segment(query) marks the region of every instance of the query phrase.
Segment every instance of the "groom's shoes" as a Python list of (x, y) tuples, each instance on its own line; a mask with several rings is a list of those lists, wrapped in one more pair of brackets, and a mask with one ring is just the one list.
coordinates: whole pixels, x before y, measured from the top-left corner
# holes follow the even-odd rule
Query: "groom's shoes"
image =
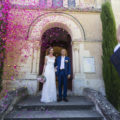
[(61, 102), (62, 100), (62, 98), (58, 98), (57, 101), (57, 102)]
[(63, 101), (68, 102), (68, 99), (67, 98), (63, 98)]

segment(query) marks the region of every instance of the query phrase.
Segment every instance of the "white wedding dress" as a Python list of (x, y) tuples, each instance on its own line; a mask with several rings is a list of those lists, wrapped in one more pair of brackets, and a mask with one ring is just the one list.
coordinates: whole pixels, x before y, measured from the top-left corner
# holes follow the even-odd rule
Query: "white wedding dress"
[(54, 65), (55, 61), (55, 57), (52, 57), (46, 56), (47, 60), (47, 63), (45, 69), (44, 76), (46, 77), (46, 81), (43, 85), (42, 91), (41, 102), (45, 102), (45, 103), (49, 102), (53, 102), (57, 101), (57, 98), (56, 85), (55, 70)]

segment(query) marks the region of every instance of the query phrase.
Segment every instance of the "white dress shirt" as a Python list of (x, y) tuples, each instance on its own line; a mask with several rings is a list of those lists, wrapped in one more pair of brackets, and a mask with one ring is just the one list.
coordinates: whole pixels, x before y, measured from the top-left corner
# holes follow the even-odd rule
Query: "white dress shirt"
[(119, 45), (116, 45), (115, 49), (114, 47), (114, 52), (116, 52), (120, 47), (120, 43), (117, 44)]
[(60, 69), (64, 69), (65, 65), (65, 56), (61, 56), (61, 64)]

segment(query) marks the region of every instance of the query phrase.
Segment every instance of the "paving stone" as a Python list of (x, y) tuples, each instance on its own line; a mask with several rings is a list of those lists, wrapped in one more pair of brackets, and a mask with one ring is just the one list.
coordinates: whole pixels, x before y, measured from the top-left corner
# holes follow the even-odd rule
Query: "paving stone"
[(44, 103), (40, 102), (40, 96), (28, 96), (28, 97), (20, 101), (12, 111), (5, 116), (4, 120), (103, 120), (103, 118), (96, 110), (93, 102), (92, 102), (87, 98), (83, 96), (76, 97), (74, 96), (68, 96), (69, 102), (63, 102), (65, 101), (59, 102)]
[(87, 110), (71, 111), (66, 111), (62, 110), (62, 111), (57, 110), (54, 110), (50, 111), (12, 111), (10, 115), (6, 116), (5, 120), (56, 120), (58, 119), (63, 120), (61, 119), (66, 120), (78, 120), (76, 119), (81, 120), (102, 120), (102, 118), (100, 114), (94, 111)]
[(16, 105), (16, 109), (30, 109), (35, 110), (46, 109), (50, 109), (50, 110), (54, 109), (61, 110), (59, 109), (63, 110), (67, 110), (68, 108), (68, 110), (72, 109), (70, 110), (83, 109), (91, 109), (93, 107), (94, 107), (93, 101), (92, 103), (89, 99), (86, 99), (88, 98), (82, 96), (78, 97), (68, 97), (69, 101), (70, 102), (65, 102), (63, 101), (58, 103), (58, 102), (49, 103), (45, 104), (47, 103), (41, 103), (40, 100), (40, 96), (36, 96), (32, 97), (34, 96), (29, 96), (28, 98), (22, 101)]

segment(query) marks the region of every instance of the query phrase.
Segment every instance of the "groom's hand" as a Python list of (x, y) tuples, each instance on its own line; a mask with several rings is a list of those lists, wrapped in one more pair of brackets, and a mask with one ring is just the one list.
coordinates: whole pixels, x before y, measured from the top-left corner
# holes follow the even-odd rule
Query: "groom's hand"
[(70, 74), (66, 77), (68, 77), (69, 80), (71, 76)]

